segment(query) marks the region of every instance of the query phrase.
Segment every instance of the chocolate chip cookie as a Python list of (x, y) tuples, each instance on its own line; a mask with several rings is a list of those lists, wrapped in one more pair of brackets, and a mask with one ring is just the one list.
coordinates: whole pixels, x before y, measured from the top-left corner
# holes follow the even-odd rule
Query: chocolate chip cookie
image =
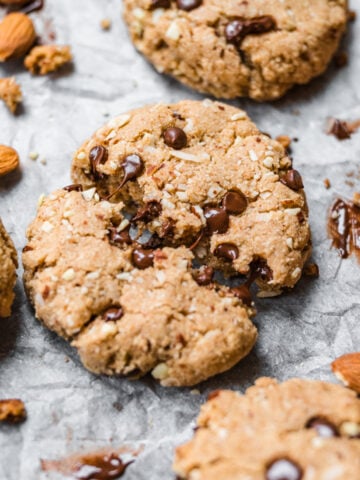
[(310, 255), (311, 245), (307, 206), (301, 176), (292, 166), (292, 162), (281, 144), (260, 132), (243, 111), (220, 103), (206, 100), (201, 102), (185, 101), (173, 105), (159, 104), (138, 109), (111, 120), (79, 148), (74, 157), (72, 171), (73, 181), (87, 188), (96, 188), (101, 197), (113, 202), (122, 201), (133, 210), (132, 225), (149, 230), (160, 243), (173, 248), (184, 245), (192, 250), (200, 262), (231, 275), (246, 275), (258, 281), (264, 292), (271, 291), (270, 295), (276, 295), (285, 287), (293, 287), (300, 278), (304, 264)]
[(360, 401), (352, 391), (336, 385), (315, 381), (293, 379), (280, 384), (270, 378), (261, 378), (244, 395), (231, 391), (218, 391), (210, 395), (209, 401), (203, 406), (197, 424), (197, 429), (193, 440), (177, 449), (174, 468), (180, 478), (192, 480), (234, 480), (353, 480), (358, 480), (360, 476)]
[(17, 254), (13, 243), (5, 229), (0, 218), (0, 317), (8, 317), (11, 313), (11, 308), (15, 295), (13, 290), (16, 282)]
[(256, 340), (256, 329), (250, 319), (255, 311), (237, 292), (213, 282), (211, 269), (192, 267), (193, 253), (185, 246), (175, 248), (154, 246), (136, 241), (128, 220), (123, 215), (124, 203), (101, 200), (93, 188), (81, 192), (80, 185), (72, 185), (49, 196), (42, 201), (37, 216), (27, 231), (28, 242), (23, 254), (25, 285), (38, 317), (45, 325), (67, 339), (78, 349), (81, 360), (88, 369), (97, 373), (127, 375), (138, 377), (149, 372), (165, 386), (182, 386), (195, 384), (211, 376), (229, 369), (249, 352)]
[(213, 0), (124, 0), (124, 17), (136, 48), (149, 59), (160, 73), (167, 73), (196, 90), (222, 98), (249, 97), (260, 101), (278, 99), (293, 86), (306, 83), (324, 72), (337, 49), (341, 38), (346, 28), (347, 16), (347, 0), (315, 0), (311, 1), (285, 0), (253, 1)]

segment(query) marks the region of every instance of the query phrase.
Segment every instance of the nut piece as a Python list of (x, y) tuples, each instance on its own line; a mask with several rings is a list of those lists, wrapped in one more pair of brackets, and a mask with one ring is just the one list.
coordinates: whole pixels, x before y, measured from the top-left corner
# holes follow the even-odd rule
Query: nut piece
[(36, 38), (36, 32), (32, 20), (26, 15), (19, 12), (7, 14), (0, 24), (0, 63), (11, 58), (16, 58), (24, 56), (30, 49), (34, 43)]
[(16, 82), (14, 77), (9, 78), (4, 78), (0, 79), (0, 99), (2, 99), (12, 113), (15, 113), (17, 106), (22, 100), (22, 92), (20, 86)]
[(4, 400), (0, 400), (0, 421), (15, 423), (21, 422), (26, 419), (26, 411), (25, 406), (22, 400), (16, 399), (8, 399)]
[(285, 135), (281, 135), (276, 138), (276, 139), (285, 149), (289, 148), (292, 142), (291, 138), (289, 136)]
[(7, 174), (11, 172), (17, 168), (19, 164), (19, 158), (18, 154), (16, 150), (10, 147), (4, 145), (0, 145), (0, 177)]
[(25, 67), (34, 75), (45, 75), (61, 68), (65, 64), (72, 60), (71, 50), (69, 46), (46, 45), (42, 46), (38, 46), (34, 47), (24, 61)]
[(334, 373), (337, 377), (341, 381), (348, 387), (352, 389), (356, 392), (360, 394), (360, 352), (343, 355), (334, 361), (331, 366)]
[(110, 19), (109, 18), (105, 18), (101, 20), (100, 25), (102, 29), (106, 31), (110, 30), (112, 24)]

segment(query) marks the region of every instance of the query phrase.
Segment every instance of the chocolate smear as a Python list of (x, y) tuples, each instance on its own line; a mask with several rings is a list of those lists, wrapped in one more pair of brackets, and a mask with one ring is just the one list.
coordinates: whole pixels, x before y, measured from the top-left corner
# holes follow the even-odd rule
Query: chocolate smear
[(360, 261), (360, 208), (352, 202), (341, 199), (337, 199), (332, 206), (330, 212), (328, 220), (328, 232), (332, 242), (332, 246), (337, 249), (340, 255), (343, 259), (354, 253)]
[(100, 145), (97, 145), (90, 150), (89, 157), (90, 162), (91, 172), (95, 180), (102, 179), (104, 175), (103, 174), (98, 172), (97, 169), (98, 166), (105, 163), (108, 157), (108, 153), (106, 148)]
[[(46, 472), (55, 471), (77, 480), (114, 480), (120, 478), (125, 472), (128, 466), (134, 462), (134, 457), (140, 452), (129, 452), (124, 448), (117, 450), (106, 450), (85, 454), (74, 455), (70, 457), (58, 460), (41, 460), (41, 469)], [(126, 461), (122, 459), (126, 457), (130, 459)]]
[(131, 221), (134, 222), (141, 221), (145, 223), (147, 223), (151, 221), (160, 215), (162, 210), (162, 207), (160, 203), (156, 201), (152, 201), (145, 204), (145, 205), (138, 209), (137, 213), (132, 217)]
[(252, 296), (249, 287), (245, 284), (240, 286), (232, 288), (231, 291), (235, 297), (239, 298), (244, 304), (250, 307), (252, 304)]

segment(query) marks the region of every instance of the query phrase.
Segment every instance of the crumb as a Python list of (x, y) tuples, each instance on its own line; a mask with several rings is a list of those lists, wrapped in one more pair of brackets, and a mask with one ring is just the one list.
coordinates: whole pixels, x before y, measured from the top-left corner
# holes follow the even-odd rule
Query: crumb
[(9, 78), (0, 78), (0, 97), (5, 103), (11, 112), (15, 113), (18, 105), (22, 100), (22, 92), (20, 86), (16, 82), (14, 76)]
[(331, 183), (329, 179), (327, 178), (325, 178), (323, 182), (326, 189), (327, 189), (331, 188)]
[(349, 10), (348, 13), (348, 21), (353, 22), (356, 20), (357, 15), (355, 11), (351, 10)]
[(305, 276), (317, 278), (319, 277), (319, 269), (318, 265), (314, 263), (309, 263), (311, 264), (306, 265), (304, 269), (304, 272)]
[(29, 158), (34, 161), (36, 161), (38, 159), (39, 155), (36, 151), (31, 151), (29, 154)]
[(360, 208), (360, 192), (355, 192), (353, 195), (353, 201), (354, 205), (355, 205)]
[(338, 52), (338, 53), (334, 58), (335, 62), (335, 66), (338, 68), (342, 68), (346, 66), (348, 63), (348, 56), (346, 52)]
[(351, 133), (348, 127), (348, 126), (347, 122), (334, 118), (330, 118), (328, 122), (327, 134), (329, 135), (333, 135), (339, 140), (343, 140), (348, 139), (351, 137)]
[(47, 45), (34, 47), (26, 58), (24, 63), (26, 68), (34, 75), (44, 75), (58, 70), (65, 64), (70, 62), (72, 58), (71, 50), (69, 46)]
[(8, 399), (4, 400), (0, 400), (0, 421), (14, 423), (18, 423), (24, 421), (26, 418), (26, 411), (24, 403), (18, 399)]
[(41, 158), (40, 162), (42, 165), (46, 165), (47, 163), (47, 162), (46, 158)]
[(105, 18), (101, 20), (100, 25), (102, 29), (102, 30), (107, 31), (111, 29), (112, 24), (110, 19), (109, 18)]
[(290, 137), (286, 135), (281, 135), (276, 138), (276, 140), (286, 149), (288, 149), (290, 146), (292, 141)]

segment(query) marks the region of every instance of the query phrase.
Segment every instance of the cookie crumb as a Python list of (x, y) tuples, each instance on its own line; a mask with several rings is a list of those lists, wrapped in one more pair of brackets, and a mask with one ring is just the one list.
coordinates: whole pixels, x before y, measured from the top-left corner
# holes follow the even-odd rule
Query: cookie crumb
[(338, 54), (334, 57), (335, 65), (337, 68), (341, 68), (345, 67), (348, 63), (348, 56), (346, 52), (338, 52)]
[(351, 10), (349, 11), (348, 12), (348, 21), (350, 22), (354, 22), (356, 20), (357, 16), (356, 12), (352, 10)]
[(353, 201), (354, 205), (355, 205), (360, 208), (360, 192), (355, 192), (353, 195)]
[(319, 268), (317, 264), (315, 263), (311, 263), (307, 265), (306, 265), (304, 269), (304, 275), (310, 277), (318, 278), (319, 276)]
[(323, 182), (326, 189), (327, 189), (331, 188), (331, 183), (329, 179), (327, 178), (325, 178)]
[(8, 108), (12, 112), (10, 113), (15, 113), (18, 105), (22, 100), (22, 92), (20, 86), (16, 82), (14, 77), (10, 77), (8, 78), (4, 78), (0, 79), (0, 99), (2, 99)]
[(34, 75), (44, 75), (59, 70), (64, 65), (72, 61), (72, 55), (70, 46), (46, 45), (41, 46), (37, 46), (33, 48), (25, 59), (24, 64), (27, 69)]
[(329, 135), (333, 135), (339, 140), (343, 140), (348, 139), (351, 137), (351, 133), (349, 130), (347, 122), (334, 118), (330, 118), (328, 122), (327, 133)]
[(0, 422), (18, 423), (24, 421), (27, 415), (26, 411), (25, 406), (22, 400), (18, 399), (8, 399), (4, 400), (0, 400)]
[(109, 31), (111, 29), (112, 23), (110, 19), (109, 18), (105, 18), (101, 20), (100, 25), (103, 31)]
[(288, 149), (290, 146), (292, 141), (290, 137), (286, 135), (281, 135), (277, 137), (276, 136), (276, 141), (277, 141), (286, 149)]
[(35, 151), (31, 151), (29, 154), (29, 158), (34, 161), (36, 161), (38, 159), (39, 155), (39, 153)]

